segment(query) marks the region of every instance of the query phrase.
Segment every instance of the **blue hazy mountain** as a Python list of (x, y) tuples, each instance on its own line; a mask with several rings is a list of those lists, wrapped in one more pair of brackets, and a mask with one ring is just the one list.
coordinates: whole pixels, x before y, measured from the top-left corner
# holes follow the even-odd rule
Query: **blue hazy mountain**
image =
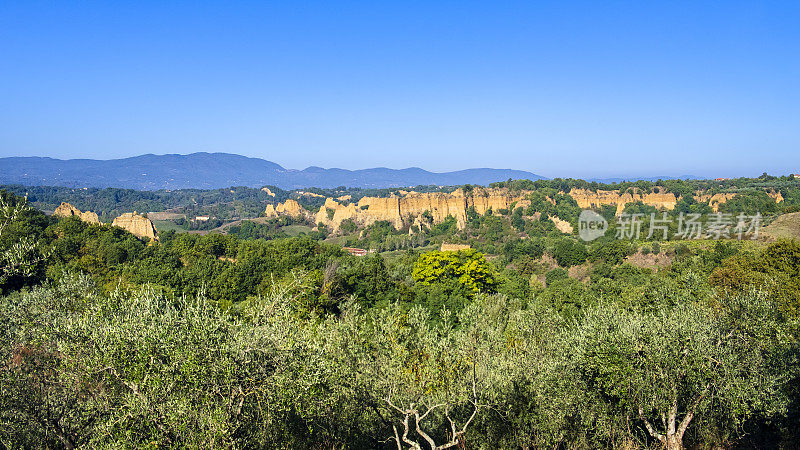
[(225, 153), (195, 153), (187, 155), (170, 154), (166, 155), (148, 154), (129, 158), (106, 160), (76, 159), (62, 160), (44, 157), (16, 157), (0, 158), (0, 184), (47, 185), (78, 188), (87, 187), (114, 187), (144, 190), (196, 188), (210, 189), (234, 186), (258, 187), (272, 185), (285, 189), (292, 189), (312, 187), (329, 188), (340, 186), (370, 188), (385, 188), (422, 185), (440, 185), (485, 184), (510, 179), (542, 179), (539, 175), (519, 170), (479, 168), (439, 173), (427, 171), (416, 167), (404, 169), (374, 168), (358, 170), (312, 167), (301, 170), (288, 169), (266, 160)]

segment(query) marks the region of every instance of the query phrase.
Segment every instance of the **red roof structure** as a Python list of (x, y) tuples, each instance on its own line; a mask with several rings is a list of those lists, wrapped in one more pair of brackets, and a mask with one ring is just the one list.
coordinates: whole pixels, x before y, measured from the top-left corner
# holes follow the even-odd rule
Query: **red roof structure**
[(358, 248), (343, 247), (343, 249), (352, 255), (357, 256), (363, 256), (367, 254), (368, 252), (367, 250)]

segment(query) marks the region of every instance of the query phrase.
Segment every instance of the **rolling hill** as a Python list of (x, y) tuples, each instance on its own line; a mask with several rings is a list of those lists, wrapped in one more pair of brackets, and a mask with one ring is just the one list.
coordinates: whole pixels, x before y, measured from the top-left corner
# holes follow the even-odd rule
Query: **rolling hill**
[(271, 184), (285, 189), (314, 187), (329, 188), (340, 186), (368, 188), (386, 188), (421, 185), (438, 185), (485, 184), (510, 179), (541, 179), (541, 176), (521, 170), (481, 168), (439, 173), (427, 171), (416, 167), (404, 169), (374, 168), (357, 170), (311, 167), (301, 170), (288, 169), (266, 160), (225, 153), (195, 153), (187, 155), (170, 154), (164, 155), (148, 154), (129, 158), (106, 160), (77, 159), (63, 160), (44, 157), (14, 157), (0, 158), (0, 184), (45, 185), (73, 187), (114, 187), (144, 190), (196, 188), (211, 189), (233, 186), (258, 187)]

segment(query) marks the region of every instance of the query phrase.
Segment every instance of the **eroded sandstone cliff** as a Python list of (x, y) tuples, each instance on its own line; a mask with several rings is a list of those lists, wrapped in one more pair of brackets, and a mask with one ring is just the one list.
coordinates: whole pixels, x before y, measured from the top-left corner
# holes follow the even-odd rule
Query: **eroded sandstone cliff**
[[(348, 202), (343, 199), (326, 198), (324, 205), (314, 214), (304, 209), (296, 200), (290, 199), (276, 206), (268, 205), (265, 212), (267, 217), (276, 217), (280, 215), (288, 215), (298, 218), (305, 218), (325, 225), (336, 232), (344, 220), (351, 220), (358, 226), (368, 226), (378, 221), (389, 221), (397, 230), (407, 226), (427, 227), (443, 222), (449, 216), (455, 217), (459, 230), (466, 226), (468, 212), (473, 209), (477, 214), (484, 215), (488, 210), (496, 211), (529, 206), (531, 202), (527, 198), (531, 191), (510, 191), (504, 188), (485, 188), (477, 187), (465, 192), (462, 188), (449, 193), (422, 193), (411, 191), (404, 191), (385, 197), (363, 197), (357, 202)], [(674, 210), (678, 199), (675, 194), (658, 187), (651, 192), (645, 193), (629, 190), (623, 193), (616, 191), (573, 189), (568, 193), (577, 203), (580, 208), (589, 209), (609, 205), (615, 206), (617, 215), (623, 212), (626, 204), (639, 202), (665, 210)], [(732, 198), (734, 194), (703, 195), (699, 193), (694, 197), (699, 201), (709, 201), (716, 212), (720, 204)], [(557, 218), (552, 218), (558, 229), (566, 233), (572, 233), (572, 224)], [(777, 202), (782, 200), (779, 193), (767, 192)]]
[(678, 200), (674, 194), (670, 192), (664, 192), (662, 188), (646, 194), (626, 192), (622, 194), (617, 191), (606, 191), (602, 190), (592, 191), (584, 189), (571, 189), (569, 194), (577, 203), (582, 209), (598, 208), (604, 205), (613, 205), (617, 207), (616, 214), (621, 214), (624, 210), (626, 204), (640, 202), (661, 209), (665, 209), (669, 210), (674, 209)]
[[(617, 216), (623, 212), (626, 204), (640, 202), (660, 209), (673, 210), (679, 198), (674, 194), (657, 187), (653, 192), (644, 194), (636, 191), (621, 194), (617, 191), (607, 191), (599, 190), (595, 192), (582, 189), (572, 189), (568, 194), (576, 200), (580, 208), (596, 208), (603, 205), (613, 205), (617, 208), (616, 212)], [(708, 194), (701, 192), (695, 192), (693, 196), (696, 201), (706, 203), (707, 201), (714, 212), (718, 212), (720, 205), (735, 197), (738, 193), (726, 193)], [(784, 200), (779, 191), (769, 190), (765, 192), (778, 203)]]
[(484, 214), (489, 210), (508, 209), (516, 203), (527, 202), (524, 198), (524, 193), (511, 193), (505, 189), (491, 189), (475, 188), (469, 192), (459, 189), (450, 193), (421, 193), (413, 192), (387, 197), (365, 197), (356, 203), (342, 204), (329, 198), (314, 218), (317, 223), (323, 223), (336, 231), (344, 220), (351, 219), (358, 225), (369, 225), (377, 221), (387, 221), (397, 228), (415, 224), (428, 226), (442, 222), (449, 216), (454, 217), (459, 230), (466, 226), (468, 212), (472, 209), (478, 214)]
[(266, 217), (276, 217), (283, 214), (295, 217), (305, 217), (337, 231), (343, 221), (351, 219), (358, 225), (367, 226), (379, 221), (387, 221), (399, 229), (407, 225), (428, 225), (440, 223), (450, 216), (455, 218), (460, 229), (466, 225), (468, 211), (472, 208), (479, 214), (485, 214), (487, 210), (507, 209), (516, 202), (521, 206), (526, 206), (530, 203), (523, 198), (525, 193), (511, 193), (504, 189), (490, 189), (476, 188), (469, 192), (459, 189), (451, 193), (427, 193), (405, 192), (387, 197), (364, 197), (352, 204), (343, 199), (343, 204), (332, 198), (326, 198), (325, 203), (315, 215), (303, 209), (295, 200), (288, 200), (275, 206), (268, 205), (265, 212)]
[(724, 203), (736, 196), (738, 194), (732, 193), (727, 193), (707, 194), (696, 192), (694, 196), (695, 200), (703, 203), (707, 202), (714, 212), (719, 212), (719, 206)]
[(134, 212), (132, 213), (125, 213), (114, 219), (112, 225), (120, 227), (139, 237), (145, 238), (149, 238), (153, 240), (157, 240), (157, 232), (155, 227), (151, 220)]
[(62, 202), (59, 207), (58, 206), (54, 212), (54, 216), (69, 217), (74, 216), (78, 217), (83, 221), (94, 224), (100, 224), (100, 222), (97, 214), (90, 211), (82, 212), (70, 204), (65, 202)]

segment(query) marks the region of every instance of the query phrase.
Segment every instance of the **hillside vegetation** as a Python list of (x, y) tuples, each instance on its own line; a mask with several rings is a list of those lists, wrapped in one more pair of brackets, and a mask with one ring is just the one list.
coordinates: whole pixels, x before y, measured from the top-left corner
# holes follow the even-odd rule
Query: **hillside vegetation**
[[(233, 222), (203, 236), (180, 227), (159, 231), (158, 242), (141, 239), (120, 228), (47, 215), (31, 205), (58, 204), (57, 190), (32, 189), (28, 199), (0, 190), (0, 402), (0, 448), (99, 448), (141, 446), (187, 448), (476, 448), (794, 448), (799, 431), (800, 243), (792, 238), (797, 232), (798, 180), (764, 176), (759, 179), (596, 186), (578, 180), (508, 181), (493, 188), (523, 191), (527, 205), (504, 210), (468, 211), (461, 226), (453, 216), (398, 228), (390, 221), (342, 222), (336, 232), (305, 217), (282, 216)], [(642, 213), (644, 235), (626, 237), (616, 206), (595, 209), (610, 225), (605, 235), (588, 243), (577, 236), (578, 203), (566, 193), (573, 188), (603, 190), (652, 189), (657, 186), (683, 193), (672, 211), (641, 203), (623, 205), (622, 214)], [(768, 225), (761, 236), (681, 238), (675, 222), (648, 239), (651, 217), (677, 218), (690, 213), (703, 214), (703, 225), (713, 225), (712, 205), (691, 195), (700, 190), (732, 193), (718, 210), (731, 216), (761, 214)], [(192, 208), (195, 201), (239, 195), (238, 188), (224, 191), (142, 193), (130, 190), (116, 203), (108, 190), (69, 192), (84, 210), (95, 204), (102, 218), (147, 196), (167, 209)], [(316, 197), (291, 191), (242, 191), (254, 207), (300, 198), (309, 209), (345, 192), (319, 190)], [(574, 225), (572, 233), (560, 232), (551, 216)], [(378, 193), (351, 190), (349, 202)], [(365, 256), (350, 255), (342, 245), (369, 250)], [(440, 251), (441, 244), (462, 244), (460, 251)], [(781, 193), (780, 202), (766, 193)]]

